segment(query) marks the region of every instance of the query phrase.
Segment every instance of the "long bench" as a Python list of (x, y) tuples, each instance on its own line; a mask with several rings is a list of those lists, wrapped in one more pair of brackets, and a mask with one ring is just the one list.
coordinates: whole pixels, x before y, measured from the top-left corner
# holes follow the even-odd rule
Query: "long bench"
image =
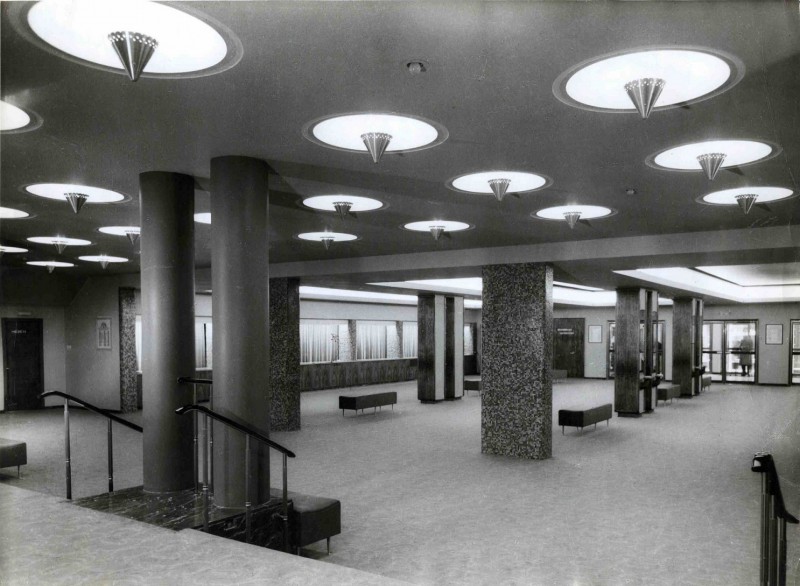
[(27, 465), (27, 447), (25, 442), (0, 438), (0, 468), (17, 466), (18, 477), (20, 477), (20, 465)]
[(711, 384), (712, 380), (712, 375), (708, 374), (710, 375), (702, 375), (701, 380), (701, 392), (707, 389), (710, 389)]
[(562, 382), (567, 379), (568, 371), (561, 369), (552, 369), (552, 382), (556, 383), (557, 382)]
[(579, 427), (582, 431), (585, 426), (594, 424), (596, 429), (597, 423), (605, 420), (608, 422), (613, 416), (612, 404), (605, 404), (600, 406), (583, 410), (569, 410), (563, 409), (558, 411), (558, 425), (562, 427), (562, 435), (564, 435), (564, 426)]
[(339, 407), (342, 411), (344, 417), (344, 410), (349, 410), (362, 411), (366, 408), (372, 407), (376, 410), (385, 405), (391, 405), (393, 410), (393, 405), (397, 403), (397, 393), (393, 391), (392, 392), (372, 393), (374, 394), (355, 396), (339, 396)]
[(470, 391), (474, 391), (481, 395), (482, 389), (481, 378), (479, 377), (469, 376), (471, 377), (465, 377), (463, 382), (465, 394)]
[(657, 395), (656, 404), (658, 401), (662, 401), (666, 402), (668, 399), (672, 404), (672, 399), (680, 397), (680, 386), (676, 384), (668, 384), (664, 385), (659, 385), (657, 388)]
[[(339, 500), (323, 497), (309, 495), (288, 491), (287, 498), (293, 503), (289, 516), (289, 538), (292, 549), (299, 555), (299, 549), (326, 538), (327, 544), (327, 553), (330, 554), (330, 538), (341, 533), (341, 504)], [(271, 489), (272, 498), (281, 498), (281, 492), (277, 489)]]

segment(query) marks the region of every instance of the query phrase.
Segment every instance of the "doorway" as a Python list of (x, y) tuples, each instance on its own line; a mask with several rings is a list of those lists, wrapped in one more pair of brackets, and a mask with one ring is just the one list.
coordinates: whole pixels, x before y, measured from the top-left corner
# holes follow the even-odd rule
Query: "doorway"
[(44, 391), (43, 378), (43, 321), (39, 319), (30, 319), (2, 318), (5, 379), (5, 409), (9, 411), (16, 410), (25, 410), (41, 408), (43, 404), (39, 396)]
[(712, 375), (712, 380), (721, 382), (756, 383), (758, 379), (757, 365), (758, 361), (758, 340), (757, 335), (759, 323), (755, 320), (725, 320), (723, 321), (706, 321), (703, 325), (703, 351), (702, 360), (707, 372)]
[(800, 384), (800, 320), (791, 320), (790, 325), (790, 333), (791, 337), (790, 342), (790, 384)]
[(584, 318), (553, 318), (553, 369), (567, 371), (567, 378), (584, 378)]

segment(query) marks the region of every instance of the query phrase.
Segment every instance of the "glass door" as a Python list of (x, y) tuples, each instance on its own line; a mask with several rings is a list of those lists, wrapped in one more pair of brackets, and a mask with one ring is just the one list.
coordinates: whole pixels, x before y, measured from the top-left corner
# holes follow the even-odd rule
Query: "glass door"
[(615, 361), (614, 349), (615, 350), (615, 321), (608, 321), (607, 360), (607, 378), (612, 379), (614, 378)]
[(733, 322), (725, 321), (725, 382), (744, 382), (753, 383), (757, 381), (757, 362), (756, 358), (757, 340), (757, 321), (751, 321)]
[(706, 321), (703, 325), (703, 333), (702, 364), (705, 368), (705, 372), (712, 375), (712, 381), (723, 381), (723, 340), (724, 322), (712, 322)]
[(800, 320), (792, 320), (791, 323), (790, 366), (791, 370), (790, 375), (790, 380), (791, 384), (800, 384)]

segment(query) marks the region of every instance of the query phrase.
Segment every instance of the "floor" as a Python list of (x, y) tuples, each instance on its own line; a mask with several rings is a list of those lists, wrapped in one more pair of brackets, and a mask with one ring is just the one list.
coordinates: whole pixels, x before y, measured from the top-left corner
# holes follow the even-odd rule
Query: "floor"
[[(302, 431), (272, 434), (274, 439), (298, 453), (289, 468), (290, 490), (341, 499), (343, 532), (332, 540), (333, 554), (324, 556), (324, 543), (304, 550), (304, 556), (417, 584), (668, 585), (757, 584), (760, 480), (749, 468), (754, 452), (772, 450), (779, 465), (787, 508), (797, 515), (800, 504), (800, 391), (796, 388), (715, 384), (699, 397), (660, 404), (655, 413), (636, 419), (617, 419), (581, 433), (569, 428), (564, 436), (554, 422), (552, 459), (536, 462), (480, 454), (480, 397), (473, 393), (459, 401), (424, 405), (416, 400), (415, 382), (302, 394)], [(63, 495), (60, 413), (0, 414), (2, 436), (28, 439), (30, 464), (18, 481), (8, 468), (0, 472), (0, 483)], [(80, 413), (73, 425), (73, 458), (100, 459), (101, 465), (77, 464), (89, 476), (72, 485), (77, 495), (104, 491), (105, 427), (90, 414)], [(557, 410), (613, 402), (613, 381), (570, 380), (554, 385), (554, 421)], [(140, 440), (125, 429), (116, 435), (117, 487), (141, 483)], [(357, 415), (337, 410), (337, 395), (366, 393), (396, 389), (399, 398), (395, 409)], [(789, 525), (789, 584), (800, 584), (800, 529)], [(281, 477), (275, 461), (275, 483)]]

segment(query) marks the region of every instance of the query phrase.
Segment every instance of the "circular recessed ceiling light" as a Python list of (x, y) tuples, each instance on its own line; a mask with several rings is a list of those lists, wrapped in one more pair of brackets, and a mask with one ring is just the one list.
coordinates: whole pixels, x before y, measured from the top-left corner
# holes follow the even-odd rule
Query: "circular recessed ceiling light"
[(211, 216), (210, 212), (205, 212), (201, 213), (194, 213), (194, 221), (198, 223), (207, 224), (211, 224)]
[(0, 131), (18, 130), (27, 127), (32, 121), (31, 116), (26, 112), (18, 107), (11, 104), (5, 101), (0, 101)]
[(542, 209), (530, 214), (535, 218), (547, 220), (566, 221), (572, 229), (579, 220), (585, 220), (605, 218), (615, 214), (616, 212), (609, 208), (601, 206), (585, 205), (563, 205)]
[(420, 221), (408, 223), (403, 226), (406, 230), (425, 232), (430, 232), (437, 241), (443, 233), (461, 231), (469, 229), (470, 225), (464, 222), (444, 220), (429, 220), (427, 221)]
[(0, 245), (0, 254), (7, 253), (21, 253), (28, 252), (28, 249), (19, 247), (8, 246), (4, 245)]
[(79, 256), (79, 260), (90, 262), (95, 262), (99, 263), (104, 270), (108, 265), (110, 263), (125, 263), (129, 261), (129, 259), (122, 257), (111, 256), (105, 255), (91, 255), (87, 256)]
[(10, 208), (4, 207), (0, 207), (0, 219), (16, 219), (29, 218), (30, 214), (21, 210)]
[(702, 142), (687, 144), (665, 150), (647, 157), (646, 162), (649, 166), (660, 169), (666, 169), (682, 171), (697, 171), (704, 170), (712, 180), (718, 169), (735, 166), (741, 166), (765, 160), (776, 156), (780, 151), (780, 147), (763, 141), (745, 140), (712, 140)]
[(38, 266), (47, 267), (48, 272), (52, 273), (55, 268), (66, 268), (75, 266), (73, 263), (56, 261), (28, 261), (26, 264), (33, 266)]
[(745, 213), (749, 212), (753, 204), (773, 202), (785, 199), (791, 198), (794, 194), (791, 189), (779, 187), (741, 187), (713, 192), (702, 196), (696, 200), (702, 203), (713, 205), (733, 206), (738, 205)]
[(60, 255), (67, 246), (86, 246), (91, 244), (91, 242), (87, 240), (72, 238), (61, 236), (53, 236), (49, 237), (29, 237), (27, 240), (34, 243), (43, 244), (51, 244), (55, 246)]
[(459, 176), (450, 180), (445, 184), (450, 188), (464, 193), (494, 194), (498, 200), (502, 200), (506, 193), (523, 193), (530, 192), (550, 184), (549, 178), (533, 173), (513, 171), (497, 170), (472, 173)]
[(389, 113), (353, 113), (320, 118), (312, 121), (303, 128), (303, 133), (306, 138), (320, 145), (353, 152), (369, 152), (376, 163), (384, 152), (389, 153), (411, 152), (435, 146), (445, 141), (448, 136), (447, 130), (442, 126), (419, 117)]
[(378, 200), (370, 198), (348, 195), (322, 195), (304, 199), (302, 203), (306, 206), (317, 210), (337, 212), (344, 218), (349, 212), (357, 212), (377, 210), (383, 207), (383, 203)]
[(297, 238), (310, 241), (322, 242), (327, 250), (333, 242), (351, 241), (357, 239), (356, 235), (346, 233), (330, 232), (311, 232), (307, 233), (303, 233), (297, 234)]
[(230, 30), (190, 7), (183, 6), (179, 9), (160, 3), (135, 1), (111, 2), (104, 0), (84, 0), (80, 2), (64, 2), (60, 0), (43, 0), (28, 8), (19, 8), (14, 20), (28, 24), (19, 29), (45, 48), (71, 60), (120, 73), (127, 72), (134, 81), (143, 67), (145, 76), (162, 77), (196, 77), (220, 72), (234, 66), (242, 57), (241, 44)]
[(136, 244), (140, 235), (140, 227), (136, 226), (109, 226), (99, 228), (99, 232), (112, 235), (127, 237), (132, 244)]
[[(682, 48), (652, 48), (597, 57), (579, 64), (560, 75), (553, 84), (553, 92), (559, 100), (572, 106), (595, 111), (640, 113), (644, 118), (652, 109), (659, 110), (673, 108), (704, 100), (728, 90), (741, 80), (744, 74), (744, 64), (734, 56), (719, 51), (703, 48), (686, 47)], [(644, 111), (640, 110), (641, 105), (636, 103), (636, 94), (652, 99)]]
[(68, 202), (75, 213), (79, 212), (84, 204), (98, 204), (119, 202), (124, 200), (125, 196), (117, 192), (101, 188), (71, 184), (44, 183), (25, 186), (25, 190), (30, 194), (50, 199), (54, 199)]

